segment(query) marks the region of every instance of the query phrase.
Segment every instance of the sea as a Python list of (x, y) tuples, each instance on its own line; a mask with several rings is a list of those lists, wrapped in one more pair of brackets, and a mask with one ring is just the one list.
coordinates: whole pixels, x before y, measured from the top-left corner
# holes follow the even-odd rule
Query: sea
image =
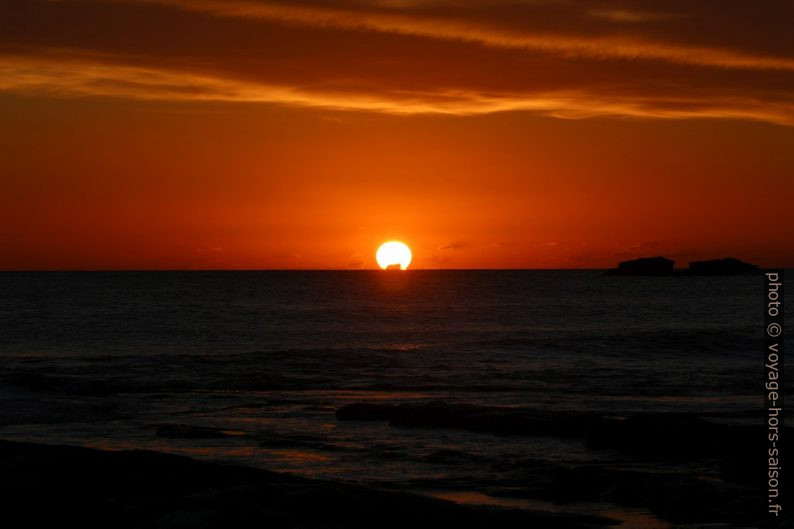
[[(398, 428), (384, 421), (338, 422), (334, 410), (351, 403), (409, 403), (438, 402), (629, 415), (640, 412), (692, 412), (734, 423), (752, 420), (762, 407), (764, 276), (718, 277), (615, 277), (596, 270), (412, 270), (398, 271), (0, 272), (0, 438), (114, 449), (150, 449), (243, 464), (306, 476), (417, 492), (459, 501), (555, 510), (567, 508), (526, 499), (487, 495), (484, 484), (511, 483), (518, 462), (534, 461), (565, 465), (620, 461), (620, 454), (589, 448), (581, 439), (500, 435), (449, 429)], [(624, 510), (622, 515), (644, 527), (666, 527), (646, 512)], [(615, 510), (615, 506), (591, 507), (592, 512)]]

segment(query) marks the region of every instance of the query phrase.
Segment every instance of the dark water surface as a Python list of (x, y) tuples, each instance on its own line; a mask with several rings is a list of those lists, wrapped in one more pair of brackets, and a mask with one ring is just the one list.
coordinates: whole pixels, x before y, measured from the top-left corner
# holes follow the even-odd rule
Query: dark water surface
[[(743, 422), (763, 405), (760, 394), (763, 294), (763, 277), (605, 277), (598, 271), (413, 271), (401, 272), (274, 272), (2, 273), (0, 281), (0, 437), (107, 447), (143, 447), (222, 459), (320, 477), (417, 490), (449, 497), (478, 494), (478, 483), (510, 483), (516, 460), (571, 464), (615, 459), (615, 453), (588, 449), (580, 439), (514, 437), (450, 430), (400, 429), (381, 422), (336, 422), (334, 409), (352, 402), (421, 402), (440, 399), (447, 402), (630, 414), (640, 411), (682, 411), (702, 413), (727, 422)], [(174, 425), (207, 428), (203, 430), (174, 429)]]

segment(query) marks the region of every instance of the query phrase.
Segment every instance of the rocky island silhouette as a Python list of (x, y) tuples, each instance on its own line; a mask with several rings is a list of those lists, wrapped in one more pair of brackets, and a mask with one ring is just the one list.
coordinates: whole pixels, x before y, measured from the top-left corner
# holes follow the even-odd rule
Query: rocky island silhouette
[(624, 261), (620, 262), (616, 268), (607, 271), (605, 275), (630, 276), (670, 276), (674, 275), (703, 276), (726, 276), (759, 274), (763, 271), (757, 266), (732, 257), (700, 261), (691, 261), (687, 269), (675, 269), (675, 261), (662, 256), (647, 257)]

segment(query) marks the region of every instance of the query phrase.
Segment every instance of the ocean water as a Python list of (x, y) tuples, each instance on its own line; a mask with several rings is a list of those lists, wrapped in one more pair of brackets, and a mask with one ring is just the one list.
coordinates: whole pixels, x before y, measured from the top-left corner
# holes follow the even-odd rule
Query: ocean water
[[(384, 422), (337, 422), (334, 410), (353, 402), (405, 403), (430, 401), (630, 414), (642, 411), (697, 412), (726, 422), (745, 422), (761, 409), (763, 277), (606, 277), (599, 271), (412, 271), (403, 272), (347, 271), (0, 273), (0, 438), (118, 448), (150, 448), (236, 462), (317, 477), (463, 497), (489, 486), (512, 484), (517, 462), (572, 464), (620, 459), (615, 453), (591, 450), (579, 439), (512, 437), (462, 431), (391, 427)], [(205, 428), (219, 435), (174, 435), (173, 425)]]

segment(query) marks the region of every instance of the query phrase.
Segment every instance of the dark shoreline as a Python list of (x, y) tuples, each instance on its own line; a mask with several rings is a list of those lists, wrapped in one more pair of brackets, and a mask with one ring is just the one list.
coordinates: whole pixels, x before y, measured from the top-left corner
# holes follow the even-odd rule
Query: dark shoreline
[[(460, 405), (436, 401), (418, 404), (354, 403), (336, 410), (337, 419), (343, 421), (384, 421), (397, 428), (454, 429), (503, 435), (534, 437), (581, 438), (592, 450), (607, 450), (620, 455), (607, 464), (599, 463), (568, 465), (562, 463), (527, 471), (524, 487), (529, 496), (563, 504), (576, 501), (591, 502), (605, 501), (620, 506), (647, 509), (666, 522), (682, 525), (713, 523), (749, 528), (763, 510), (761, 492), (764, 488), (763, 477), (751, 455), (759, 446), (766, 433), (759, 424), (729, 424), (693, 413), (641, 413), (620, 417), (603, 413), (551, 412), (530, 408)], [(782, 451), (790, 449), (791, 430), (786, 429)], [(690, 469), (684, 471), (672, 469), (681, 464)], [(706, 468), (711, 468), (711, 476), (706, 478)]]
[(186, 457), (150, 451), (110, 451), (71, 446), (34, 444), (0, 440), (0, 493), (4, 498), (6, 519), (24, 520), (27, 527), (58, 526), (133, 528), (144, 527), (170, 528), (259, 527), (296, 528), (447, 527), (466, 528), (487, 527), (510, 528), (542, 527), (552, 529), (593, 529), (613, 526), (614, 520), (595, 516), (559, 514), (492, 507), (461, 505), (442, 500), (400, 492), (386, 491), (363, 486), (311, 479), (246, 467), (199, 461)]

